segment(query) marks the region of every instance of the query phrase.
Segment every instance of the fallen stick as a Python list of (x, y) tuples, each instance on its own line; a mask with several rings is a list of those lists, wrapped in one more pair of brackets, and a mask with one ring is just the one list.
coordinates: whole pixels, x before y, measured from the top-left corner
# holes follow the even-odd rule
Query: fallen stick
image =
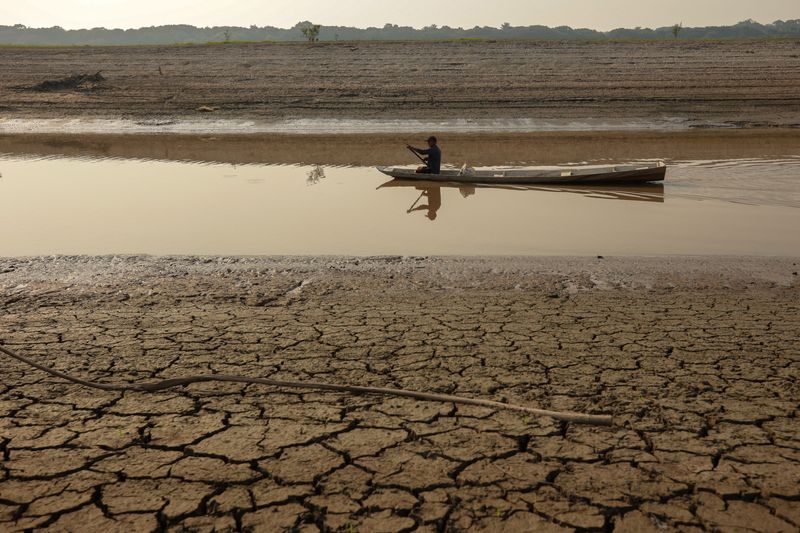
[(76, 384), (91, 388), (109, 391), (119, 391), (154, 392), (195, 383), (212, 382), (226, 382), (264, 385), (283, 388), (305, 389), (403, 397), (426, 401), (471, 405), (548, 417), (562, 421), (581, 424), (611, 426), (614, 422), (611, 415), (596, 415), (562, 411), (555, 411), (526, 407), (489, 400), (468, 398), (444, 394), (428, 393), (399, 389), (307, 382), (301, 382), (228, 375), (207, 375), (180, 377), (147, 383), (115, 384), (107, 384), (85, 380), (43, 365), (25, 356), (16, 353), (0, 345), (0, 352), (19, 361), (52, 375)]

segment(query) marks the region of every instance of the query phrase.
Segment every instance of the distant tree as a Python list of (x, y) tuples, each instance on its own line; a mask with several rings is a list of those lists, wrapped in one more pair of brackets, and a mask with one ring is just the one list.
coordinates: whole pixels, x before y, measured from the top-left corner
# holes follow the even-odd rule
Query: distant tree
[(501, 25), (501, 29), (505, 31), (507, 31), (511, 29), (511, 27), (510, 23), (506, 22), (505, 22)]
[(306, 23), (300, 27), (302, 33), (309, 43), (318, 42), (319, 38), (319, 34), (322, 26), (310, 23)]
[(227, 28), (224, 32), (224, 38), (226, 43), (229, 43), (231, 39), (231, 31), (228, 29)]
[(673, 36), (677, 39), (683, 27), (682, 22), (681, 23), (673, 25), (671, 29)]

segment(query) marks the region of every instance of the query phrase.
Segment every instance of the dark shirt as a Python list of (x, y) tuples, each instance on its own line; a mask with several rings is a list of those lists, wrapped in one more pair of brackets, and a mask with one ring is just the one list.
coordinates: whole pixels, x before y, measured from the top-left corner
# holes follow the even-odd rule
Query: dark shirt
[(421, 149), (417, 151), (420, 153), (428, 156), (428, 161), (427, 165), (431, 173), (436, 174), (440, 174), (441, 164), (441, 149), (437, 146), (427, 149)]

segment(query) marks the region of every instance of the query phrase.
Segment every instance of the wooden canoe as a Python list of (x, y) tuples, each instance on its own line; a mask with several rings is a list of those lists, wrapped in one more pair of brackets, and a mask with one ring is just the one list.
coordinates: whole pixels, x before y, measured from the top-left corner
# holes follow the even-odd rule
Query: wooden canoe
[(602, 167), (519, 168), (442, 169), (441, 174), (417, 174), (414, 167), (376, 167), (381, 172), (396, 179), (409, 180), (418, 180), (432, 182), (446, 182), (488, 184), (526, 185), (537, 184), (565, 184), (644, 183), (664, 180), (667, 166), (662, 162)]

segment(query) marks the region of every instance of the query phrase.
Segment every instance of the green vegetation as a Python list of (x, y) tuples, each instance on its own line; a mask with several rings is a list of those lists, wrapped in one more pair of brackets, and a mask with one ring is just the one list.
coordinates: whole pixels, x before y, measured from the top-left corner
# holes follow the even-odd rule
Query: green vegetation
[(664, 40), (678, 38), (695, 40), (800, 38), (800, 19), (762, 24), (749, 19), (731, 26), (720, 26), (691, 28), (678, 25), (653, 29), (647, 28), (620, 28), (605, 32), (584, 28), (533, 26), (514, 26), (505, 22), (500, 28), (490, 27), (458, 28), (433, 25), (420, 29), (390, 24), (380, 27), (359, 28), (336, 26), (321, 26), (305, 21), (287, 29), (271, 27), (197, 27), (186, 25), (171, 25), (124, 30), (99, 28), (75, 30), (66, 30), (60, 27), (42, 28), (29, 28), (23, 25), (0, 26), (0, 45), (94, 46), (115, 45), (169, 45), (181, 43), (289, 42), (354, 41), (380, 40), (385, 41), (528, 40), (611, 40), (616, 41), (639, 40)]
[[(304, 23), (300, 28), (301, 32), (306, 39), (310, 43), (314, 43), (319, 41), (319, 36), (321, 28), (321, 25), (317, 25), (310, 23)], [(335, 40), (338, 40), (338, 35), (337, 35)]]

